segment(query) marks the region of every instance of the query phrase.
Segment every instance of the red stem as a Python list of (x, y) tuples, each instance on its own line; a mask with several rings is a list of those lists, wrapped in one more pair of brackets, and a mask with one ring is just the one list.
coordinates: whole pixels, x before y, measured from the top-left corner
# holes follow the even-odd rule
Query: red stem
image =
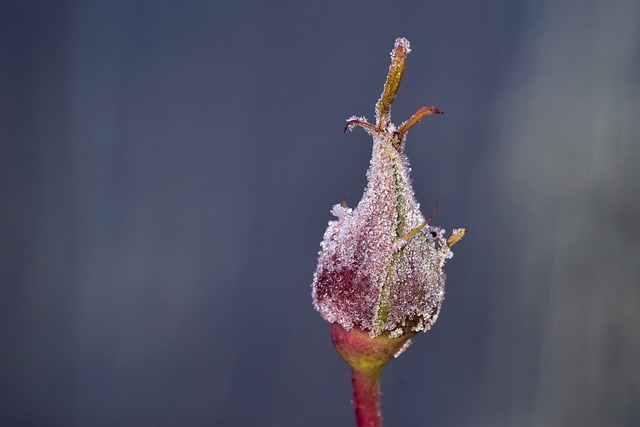
[(367, 331), (361, 330), (355, 327), (348, 331), (336, 322), (331, 327), (332, 340), (336, 349), (349, 366), (351, 371), (356, 418), (358, 427), (382, 427), (382, 419), (380, 405), (380, 389), (379, 385), (380, 377), (383, 368), (411, 338), (416, 333), (410, 330), (399, 337), (391, 338), (385, 334), (372, 338)]
[(382, 427), (382, 419), (380, 407), (380, 393), (379, 384), (381, 369), (374, 372), (363, 372), (352, 368), (351, 371), (357, 427)]

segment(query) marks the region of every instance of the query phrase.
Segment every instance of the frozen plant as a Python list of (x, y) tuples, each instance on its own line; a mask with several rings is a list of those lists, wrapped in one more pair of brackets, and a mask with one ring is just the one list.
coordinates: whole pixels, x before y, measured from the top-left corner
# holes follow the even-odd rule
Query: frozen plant
[(350, 117), (344, 132), (360, 125), (373, 137), (372, 159), (367, 174), (368, 184), (361, 200), (354, 210), (343, 204), (335, 205), (331, 211), (338, 219), (329, 223), (322, 242), (312, 288), (313, 303), (324, 319), (331, 323), (332, 340), (337, 350), (351, 368), (355, 407), (358, 426), (380, 426), (382, 422), (379, 405), (379, 378), (383, 366), (408, 346), (412, 336), (421, 331), (428, 331), (437, 319), (444, 296), (445, 274), (443, 268), (446, 260), (453, 256), (450, 247), (465, 235), (466, 229), (456, 229), (450, 237), (444, 238), (444, 230), (428, 225), (432, 217), (425, 219), (415, 198), (409, 175), (410, 168), (404, 149), (407, 132), (426, 115), (443, 113), (435, 107), (423, 107), (398, 127), (391, 123), (390, 110), (401, 81), (410, 49), (408, 39), (398, 38), (391, 53), (391, 65), (381, 96), (376, 105), (376, 124), (371, 124), (363, 117)]

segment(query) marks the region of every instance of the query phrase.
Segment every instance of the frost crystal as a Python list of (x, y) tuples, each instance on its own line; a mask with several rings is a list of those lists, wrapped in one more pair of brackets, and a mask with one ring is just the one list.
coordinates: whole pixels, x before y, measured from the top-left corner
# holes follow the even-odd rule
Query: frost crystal
[[(409, 348), (412, 343), (412, 339), (408, 339), (400, 349), (394, 354), (394, 358), (397, 358)], [(391, 334), (392, 339), (393, 337), (393, 330)]]
[(399, 128), (392, 124), (389, 117), (390, 106), (399, 85), (409, 47), (407, 39), (398, 39), (392, 55), (392, 63), (384, 90), (376, 108), (377, 120), (376, 126), (371, 125), (362, 117), (353, 116), (348, 120), (347, 129), (360, 124), (373, 138), (373, 151), (367, 175), (368, 183), (362, 198), (354, 210), (336, 204), (331, 211), (338, 219), (329, 223), (322, 242), (312, 288), (314, 306), (329, 323), (338, 323), (347, 330), (357, 327), (370, 333), (374, 337), (388, 331), (393, 338), (410, 331), (427, 331), (436, 320), (444, 297), (445, 275), (443, 269), (446, 260), (452, 256), (443, 230), (427, 225), (414, 195), (409, 176), (410, 166), (404, 151), (405, 136), (409, 128), (427, 114), (441, 113), (433, 107), (425, 107)]
[(392, 143), (394, 129), (387, 134), (374, 136), (373, 155), (367, 175), (368, 184), (363, 197), (354, 211), (336, 204), (331, 211), (339, 220), (330, 222), (323, 240), (313, 286), (313, 295), (316, 308), (328, 322), (339, 322), (347, 331), (355, 325), (378, 336), (382, 331), (403, 330), (425, 330), (437, 314), (443, 299), (445, 278), (443, 267), (450, 249), (441, 243), (442, 229), (426, 226), (405, 242), (402, 238), (405, 234), (423, 224), (425, 220), (415, 199), (408, 175), (408, 161), (403, 152), (397, 152)]

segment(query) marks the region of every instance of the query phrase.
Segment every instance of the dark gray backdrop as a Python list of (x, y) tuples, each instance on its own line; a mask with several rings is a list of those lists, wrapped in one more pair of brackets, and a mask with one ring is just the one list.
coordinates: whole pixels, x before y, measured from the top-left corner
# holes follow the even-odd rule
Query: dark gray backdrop
[(449, 229), (464, 225), (470, 230), (448, 265), (447, 298), (437, 325), (387, 368), (383, 378), (383, 411), (388, 426), (631, 426), (640, 424), (640, 171), (640, 4), (635, 0), (596, 1), (375, 1), (347, 2), (287, 1), (186, 2), (148, 1), (3, 1), (0, 9), (0, 416), (3, 425), (100, 426), (129, 425), (178, 426), (353, 426), (348, 370), (330, 345), (329, 328), (311, 306), (310, 283), (330, 207), (345, 198), (354, 205), (363, 193), (371, 143), (364, 131), (342, 135), (344, 120), (354, 114), (372, 118), (396, 36), (407, 36), (414, 49), (392, 114), (399, 123), (423, 105), (438, 105), (446, 114), (425, 119), (409, 133), (408, 146), (417, 197), (427, 211), (437, 200), (441, 209), (432, 223)]

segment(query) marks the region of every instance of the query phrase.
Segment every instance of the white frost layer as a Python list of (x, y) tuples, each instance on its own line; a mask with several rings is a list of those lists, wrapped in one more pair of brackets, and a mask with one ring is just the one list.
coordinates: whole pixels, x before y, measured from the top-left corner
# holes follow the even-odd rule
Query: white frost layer
[(440, 228), (426, 226), (405, 244), (398, 245), (399, 237), (421, 225), (424, 221), (410, 183), (408, 158), (394, 148), (392, 142), (392, 129), (383, 135), (374, 135), (373, 154), (367, 174), (368, 184), (362, 199), (354, 210), (336, 204), (331, 211), (339, 219), (330, 222), (323, 239), (312, 291), (315, 307), (328, 322), (337, 322), (348, 330), (355, 326), (370, 331), (372, 336), (392, 330), (395, 337), (407, 330), (425, 331), (429, 329), (437, 317), (444, 297), (445, 276), (443, 268), (446, 259), (452, 256)]

